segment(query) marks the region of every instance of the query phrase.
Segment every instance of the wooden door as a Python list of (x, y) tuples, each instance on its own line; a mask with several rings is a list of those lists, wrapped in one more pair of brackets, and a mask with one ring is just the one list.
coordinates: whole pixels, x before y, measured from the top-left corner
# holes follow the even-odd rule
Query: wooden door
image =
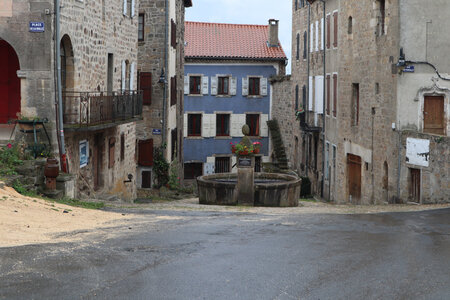
[(0, 112), (0, 123), (6, 123), (10, 119), (17, 119), (17, 115), (20, 111), (20, 80), (17, 76), (17, 72), (20, 68), (18, 58), (13, 48), (4, 40), (0, 40)]
[(419, 203), (420, 201), (420, 188), (421, 184), (420, 179), (420, 170), (418, 169), (410, 169), (411, 178), (410, 187), (410, 192), (412, 200), (413, 201)]
[(444, 125), (444, 96), (426, 96), (424, 100), (424, 132), (429, 133), (444, 135), (445, 134)]
[(348, 176), (348, 181), (349, 195), (351, 198), (352, 203), (359, 203), (361, 198), (361, 157), (351, 154), (347, 154)]

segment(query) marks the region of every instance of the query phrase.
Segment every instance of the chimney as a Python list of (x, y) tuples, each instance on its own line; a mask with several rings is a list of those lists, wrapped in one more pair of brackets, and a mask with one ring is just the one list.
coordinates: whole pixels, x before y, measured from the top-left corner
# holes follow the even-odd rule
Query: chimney
[(271, 47), (278, 47), (278, 42), (279, 44), (278, 37), (278, 24), (279, 20), (271, 19), (269, 19), (269, 35), (268, 46)]

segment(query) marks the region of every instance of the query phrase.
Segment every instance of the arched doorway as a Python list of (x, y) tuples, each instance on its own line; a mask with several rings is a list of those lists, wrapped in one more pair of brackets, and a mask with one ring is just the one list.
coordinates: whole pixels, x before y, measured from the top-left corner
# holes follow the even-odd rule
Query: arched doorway
[(73, 91), (74, 85), (74, 57), (72, 45), (70, 37), (68, 35), (64, 35), (61, 40), (60, 46), (61, 66), (61, 79), (62, 88), (63, 92), (68, 91)]
[(17, 119), (17, 115), (21, 110), (20, 81), (17, 75), (17, 71), (20, 70), (20, 66), (18, 57), (11, 45), (4, 40), (0, 39), (0, 115), (0, 123), (7, 123), (11, 119)]

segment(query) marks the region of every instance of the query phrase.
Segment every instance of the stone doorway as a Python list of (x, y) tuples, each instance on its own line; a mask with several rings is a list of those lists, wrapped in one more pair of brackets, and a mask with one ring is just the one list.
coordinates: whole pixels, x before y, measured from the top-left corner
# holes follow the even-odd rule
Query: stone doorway
[(347, 154), (348, 181), (348, 187), (349, 201), (352, 203), (359, 204), (361, 199), (361, 157), (351, 154)]

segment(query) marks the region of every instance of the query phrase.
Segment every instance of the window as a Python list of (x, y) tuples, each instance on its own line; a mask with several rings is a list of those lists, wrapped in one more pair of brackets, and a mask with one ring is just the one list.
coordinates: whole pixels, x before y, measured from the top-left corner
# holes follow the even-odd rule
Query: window
[(297, 111), (299, 108), (299, 89), (298, 85), (296, 85), (295, 90), (295, 110)]
[(444, 117), (444, 96), (425, 96), (424, 101), (424, 121), (423, 132), (428, 133), (443, 135), (445, 134)]
[(125, 134), (123, 133), (121, 134), (120, 147), (120, 160), (123, 161), (125, 157)]
[(141, 13), (143, 14), (139, 14), (138, 19), (138, 41), (144, 41), (144, 34), (145, 18), (145, 14)]
[(201, 127), (202, 115), (200, 114), (188, 114), (188, 136), (201, 136)]
[(171, 46), (174, 48), (176, 48), (177, 42), (177, 36), (176, 38), (177, 31), (176, 27), (177, 27), (176, 23), (171, 18)]
[(152, 73), (148, 72), (140, 72), (139, 75), (139, 88), (143, 93), (143, 104), (146, 105), (151, 105), (152, 95)]
[(334, 12), (333, 15), (334, 27), (334, 31), (333, 35), (334, 35), (333, 43), (333, 47), (337, 47), (338, 45), (338, 12)]
[(333, 74), (333, 117), (336, 117), (337, 113), (337, 91), (338, 93), (337, 84), (338, 84), (337, 79), (337, 74)]
[(352, 126), (357, 126), (359, 122), (359, 94), (360, 96), (359, 89), (359, 83), (353, 83), (352, 86), (352, 99), (351, 114)]
[(313, 52), (314, 46), (314, 40), (313, 42), (314, 36), (314, 25), (312, 22), (310, 25), (310, 42), (309, 40), (310, 46), (310, 52)]
[(229, 131), (230, 125), (230, 115), (228, 114), (217, 114), (216, 117), (216, 136), (228, 136), (230, 135)]
[(307, 57), (307, 33), (305, 30), (303, 37), (303, 59), (306, 59)]
[(177, 128), (171, 130), (171, 161), (174, 161), (175, 157), (176, 159), (177, 149)]
[(260, 118), (259, 114), (247, 114), (246, 117), (246, 124), (249, 126), (250, 130), (249, 136), (259, 136), (260, 132), (259, 128), (260, 126)]
[(185, 163), (184, 166), (184, 179), (195, 179), (203, 174), (203, 164), (200, 162), (193, 162), (189, 163)]
[(326, 40), (326, 48), (328, 49), (330, 48), (331, 40), (331, 16), (329, 15), (327, 15), (326, 18), (327, 35)]
[(142, 140), (138, 141), (138, 164), (142, 166), (152, 166), (153, 164), (153, 139), (150, 139), (146, 140)]
[(300, 39), (300, 35), (301, 34), (297, 33), (296, 38), (296, 59), (299, 60), (299, 51)]
[(110, 168), (114, 167), (115, 159), (115, 143), (116, 139), (113, 137), (112, 136), (109, 140), (109, 160), (108, 167)]
[(250, 77), (249, 80), (249, 95), (260, 95), (260, 78), (256, 77)]
[(176, 76), (172, 76), (170, 82), (170, 100), (171, 98), (170, 104), (171, 106), (176, 105), (177, 101), (177, 83)]
[(302, 103), (303, 111), (305, 111), (301, 114), (300, 115), (300, 124), (305, 124), (306, 112), (306, 98), (307, 92), (305, 84), (302, 88)]
[(215, 173), (229, 173), (230, 171), (230, 157), (216, 157), (215, 160)]
[(298, 0), (294, 0), (295, 4), (295, 10), (299, 9), (298, 8)]
[(379, 0), (379, 26), (380, 28), (379, 33), (380, 35), (384, 35), (385, 33), (385, 0)]
[(326, 114), (329, 115), (330, 115), (330, 91), (331, 93), (330, 86), (330, 75), (327, 75), (326, 78)]
[(352, 34), (352, 24), (353, 26), (352, 22), (353, 23), (352, 17), (351, 15), (348, 19), (348, 34)]
[(229, 93), (229, 77), (218, 77), (218, 94), (221, 95), (228, 95)]
[(199, 76), (190, 76), (189, 79), (189, 94), (200, 94), (201, 92), (201, 77)]

